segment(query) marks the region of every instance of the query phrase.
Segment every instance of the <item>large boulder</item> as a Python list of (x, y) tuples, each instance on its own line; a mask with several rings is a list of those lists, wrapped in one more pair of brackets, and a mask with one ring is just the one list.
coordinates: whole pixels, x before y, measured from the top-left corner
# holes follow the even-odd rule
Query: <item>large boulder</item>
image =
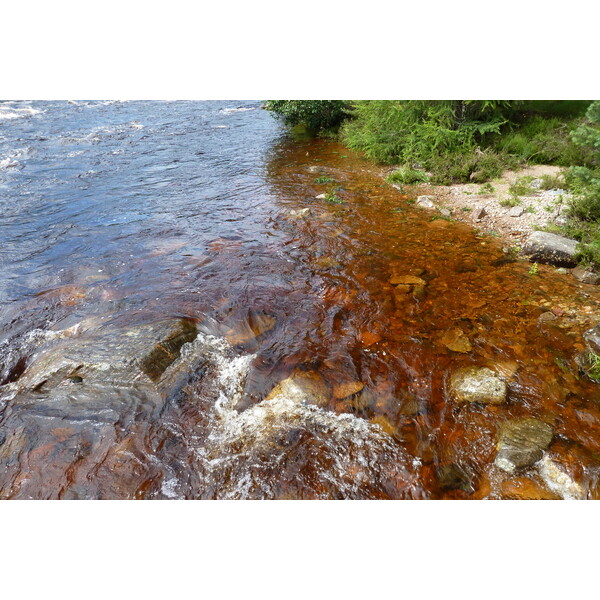
[(1, 389), (6, 405), (0, 419), (0, 433), (10, 444), (0, 442), (0, 498), (133, 498), (147, 483), (161, 477), (162, 467), (154, 463), (146, 446), (150, 441), (169, 401), (181, 390), (202, 363), (204, 349), (197, 345), (197, 329), (194, 322), (184, 319), (171, 319), (158, 322), (125, 327), (110, 325), (98, 331), (52, 341), (33, 356), (21, 377)]
[(532, 418), (526, 418), (507, 421), (501, 428), (497, 446), (498, 452), (495, 461), (496, 466), (507, 472), (511, 473), (516, 469), (530, 466), (539, 461), (550, 444), (554, 434), (552, 428), (545, 422)]
[(476, 402), (490, 404), (502, 404), (506, 399), (507, 390), (505, 382), (501, 379), (490, 369), (486, 367), (471, 366), (460, 369), (453, 373), (450, 379), (450, 395), (455, 401), (462, 402)]
[(568, 267), (575, 266), (576, 262), (575, 258), (577, 243), (575, 240), (569, 239), (552, 233), (540, 231), (535, 231), (529, 237), (525, 243), (521, 253), (531, 261), (563, 267)]

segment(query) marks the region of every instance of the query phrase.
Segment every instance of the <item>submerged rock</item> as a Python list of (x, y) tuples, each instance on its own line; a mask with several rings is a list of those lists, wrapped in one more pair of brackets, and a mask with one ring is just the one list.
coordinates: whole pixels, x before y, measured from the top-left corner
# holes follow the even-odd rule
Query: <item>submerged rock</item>
[(492, 404), (498, 404), (503, 403), (506, 399), (506, 384), (490, 369), (486, 367), (471, 366), (460, 369), (453, 373), (450, 379), (450, 392), (451, 396), (455, 401), (462, 402), (476, 402)]
[(570, 239), (551, 233), (539, 231), (535, 231), (530, 235), (522, 249), (522, 254), (531, 261), (565, 267), (574, 266), (576, 263), (575, 258), (577, 243), (575, 240)]
[(333, 395), (335, 399), (340, 400), (346, 398), (359, 392), (364, 388), (364, 383), (357, 381), (350, 381), (341, 383), (335, 385), (333, 389)]
[(311, 209), (307, 207), (302, 209), (292, 210), (289, 213), (290, 218), (294, 219), (300, 219), (308, 217), (311, 213)]
[(246, 344), (254, 340), (263, 334), (271, 330), (276, 325), (276, 319), (273, 315), (251, 312), (247, 320), (245, 320), (236, 327), (232, 328), (225, 333), (225, 337), (230, 344), (234, 346)]
[(427, 282), (421, 278), (415, 275), (393, 275), (388, 282), (395, 286), (394, 291), (395, 299), (401, 304), (406, 298), (412, 291), (412, 297), (418, 300), (423, 299), (426, 295), (426, 288)]
[(453, 328), (446, 331), (441, 339), (441, 343), (450, 350), (455, 352), (466, 353), (472, 351), (472, 346), (466, 334), (459, 328)]
[(586, 493), (582, 486), (572, 478), (569, 474), (546, 454), (539, 462), (539, 471), (540, 475), (550, 490), (558, 494), (564, 499), (573, 499), (580, 500), (586, 498)]
[(307, 372), (296, 370), (291, 376), (281, 381), (269, 394), (265, 400), (268, 401), (280, 396), (284, 396), (294, 402), (300, 402), (320, 406), (324, 406), (328, 404), (330, 397), (330, 392), (328, 386), (320, 375), (312, 371)]
[(561, 496), (528, 477), (515, 477), (510, 479), (504, 480), (501, 484), (501, 488), (502, 498), (506, 499), (523, 500), (554, 500), (561, 499)]
[(196, 344), (197, 330), (195, 323), (185, 319), (170, 320), (124, 328), (111, 326), (100, 332), (62, 339), (33, 356), (21, 378), (6, 387), (9, 409), (2, 414), (0, 429), (11, 443), (0, 452), (0, 498), (132, 498), (143, 483), (160, 476), (160, 469), (141, 448), (163, 413), (167, 404), (199, 370), (203, 359), (202, 348), (190, 349)]
[(173, 319), (126, 328), (116, 328), (105, 332), (67, 339), (36, 356), (19, 380), (17, 387), (19, 391), (31, 390), (50, 389), (61, 383), (66, 379), (81, 378), (87, 380), (91, 378), (105, 380), (111, 377), (123, 382), (137, 380), (143, 374), (153, 381), (157, 381), (166, 370), (179, 356), (182, 346), (196, 337), (197, 329), (194, 323), (185, 319)]
[(450, 491), (457, 490), (461, 490), (470, 494), (474, 492), (474, 488), (471, 476), (468, 473), (463, 467), (455, 463), (450, 463), (439, 467), (436, 471), (437, 478), (440, 489)]
[(571, 271), (571, 272), (574, 277), (583, 283), (592, 285), (596, 285), (600, 284), (600, 274), (596, 273), (592, 269), (581, 266), (578, 266)]
[(393, 285), (409, 285), (407, 286), (416, 285), (426, 285), (426, 281), (417, 276), (409, 275), (395, 275), (389, 279), (389, 283)]
[(552, 429), (547, 423), (533, 418), (526, 418), (506, 422), (501, 429), (497, 446), (498, 452), (495, 461), (496, 466), (509, 473), (518, 468), (531, 466), (540, 460), (551, 442), (554, 434)]

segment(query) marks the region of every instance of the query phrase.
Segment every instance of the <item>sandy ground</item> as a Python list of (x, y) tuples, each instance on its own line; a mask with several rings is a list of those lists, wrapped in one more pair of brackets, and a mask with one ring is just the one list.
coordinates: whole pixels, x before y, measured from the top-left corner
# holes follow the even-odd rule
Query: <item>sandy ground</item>
[[(489, 186), (485, 184), (458, 184), (447, 186), (420, 185), (413, 188), (417, 195), (429, 195), (440, 211), (444, 209), (450, 212), (451, 218), (473, 224), (478, 229), (501, 237), (509, 247), (520, 247), (532, 231), (563, 222), (568, 196), (564, 190), (557, 189), (549, 190), (536, 189), (543, 175), (557, 176), (562, 170), (559, 166), (536, 165), (516, 171), (506, 171), (501, 177), (490, 182), (494, 191), (489, 192)], [(532, 177), (531, 191), (519, 196), (520, 203), (515, 208), (500, 205), (503, 200), (510, 197), (509, 187), (522, 177)], [(385, 176), (394, 170), (386, 170)]]

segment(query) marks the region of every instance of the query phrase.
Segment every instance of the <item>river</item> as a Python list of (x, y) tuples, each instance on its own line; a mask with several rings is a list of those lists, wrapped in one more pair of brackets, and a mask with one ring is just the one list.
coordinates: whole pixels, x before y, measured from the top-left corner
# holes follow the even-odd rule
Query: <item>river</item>
[[(294, 140), (258, 102), (0, 102), (0, 498), (417, 498), (596, 497), (600, 467), (600, 392), (578, 368), (583, 332), (596, 324), (600, 296), (595, 289), (542, 264), (536, 271), (504, 250), (499, 239), (416, 207), (413, 199), (386, 184), (372, 165), (333, 140)], [(506, 423), (530, 418), (551, 428), (551, 437), (532, 463), (510, 474), (497, 466), (498, 440)], [(451, 374), (467, 366), (488, 366), (506, 384), (506, 400), (499, 404), (457, 402), (450, 395)]]

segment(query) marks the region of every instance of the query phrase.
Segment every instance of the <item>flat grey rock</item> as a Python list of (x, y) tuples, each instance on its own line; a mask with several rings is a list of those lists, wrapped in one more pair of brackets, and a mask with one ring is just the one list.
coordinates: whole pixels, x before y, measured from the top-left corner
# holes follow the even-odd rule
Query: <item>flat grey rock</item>
[(524, 210), (522, 206), (515, 206), (510, 209), (508, 213), (510, 217), (521, 217), (524, 212)]

